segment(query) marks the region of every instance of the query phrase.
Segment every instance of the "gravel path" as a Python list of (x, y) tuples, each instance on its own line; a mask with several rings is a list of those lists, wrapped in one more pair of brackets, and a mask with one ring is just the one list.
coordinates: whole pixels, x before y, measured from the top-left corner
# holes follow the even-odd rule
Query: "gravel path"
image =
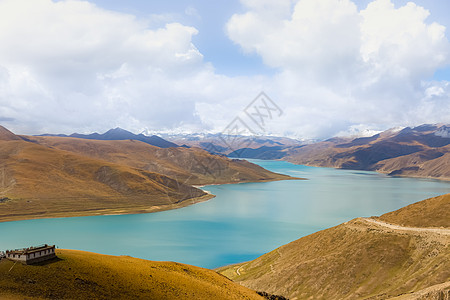
[(425, 233), (434, 233), (444, 235), (450, 235), (450, 229), (444, 228), (432, 228), (410, 227), (406, 227), (398, 225), (388, 223), (370, 218), (363, 218), (361, 219), (367, 222), (376, 224), (380, 226), (395, 230), (408, 231), (418, 232)]

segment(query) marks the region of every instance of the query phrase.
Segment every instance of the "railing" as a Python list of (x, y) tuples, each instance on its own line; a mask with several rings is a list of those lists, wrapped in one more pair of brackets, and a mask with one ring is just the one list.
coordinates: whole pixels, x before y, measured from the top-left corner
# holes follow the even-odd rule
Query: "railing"
[(37, 249), (46, 247), (50, 246), (47, 244), (41, 244), (37, 246), (31, 246), (27, 248), (21, 248), (9, 250), (6, 250), (6, 253), (11, 252), (20, 251), (24, 251)]

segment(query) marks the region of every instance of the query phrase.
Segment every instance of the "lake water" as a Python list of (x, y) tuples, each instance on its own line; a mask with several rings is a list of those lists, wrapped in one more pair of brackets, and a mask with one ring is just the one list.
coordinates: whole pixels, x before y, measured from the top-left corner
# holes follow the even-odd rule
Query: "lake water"
[(44, 243), (55, 244), (60, 248), (76, 249), (115, 255), (126, 255), (153, 260), (176, 261), (211, 268), (253, 259), (284, 244), (309, 234), (344, 222), (356, 217), (379, 215), (430, 197), (450, 192), (450, 183), (434, 180), (390, 177), (372, 172), (330, 169), (301, 166), (281, 161), (252, 161), (272, 171), (310, 179), (302, 181), (299, 180), (210, 186), (203, 188), (218, 196), (212, 200), (180, 209), (150, 214), (84, 217), (32, 220), (0, 223), (0, 250), (23, 247)]

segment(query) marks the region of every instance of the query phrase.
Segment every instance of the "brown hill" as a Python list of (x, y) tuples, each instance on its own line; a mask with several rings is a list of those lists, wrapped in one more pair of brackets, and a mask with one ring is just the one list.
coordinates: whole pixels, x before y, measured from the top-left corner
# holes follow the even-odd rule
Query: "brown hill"
[(142, 142), (133, 140), (121, 141), (84, 140), (75, 138), (59, 137), (28, 137), (39, 144), (58, 149), (68, 151), (95, 159), (99, 159), (165, 175), (187, 184), (198, 185), (280, 180), (293, 179), (289, 176), (271, 172), (257, 165), (241, 160), (233, 160), (223, 156), (213, 155), (204, 150), (197, 148), (161, 148), (149, 145)]
[(232, 160), (225, 157), (212, 155), (201, 149), (171, 148), (163, 149), (137, 141), (101, 141), (72, 138), (17, 136), (5, 129), (0, 128), (0, 134), (3, 138), (0, 142), (0, 221), (53, 217), (79, 216), (105, 214), (142, 213), (177, 208), (209, 199), (213, 196), (191, 186), (192, 184), (233, 183), (239, 182), (280, 180), (293, 178), (285, 175), (277, 174), (245, 161)]
[(384, 214), (379, 219), (386, 222), (397, 224), (404, 226), (421, 227), (439, 227), (450, 228), (450, 194), (444, 195), (424, 200), (407, 206), (398, 210)]
[[(291, 299), (384, 299), (420, 291), (429, 287), (450, 281), (450, 228), (435, 228), (407, 227), (383, 222), (382, 220), (424, 226), (447, 225), (449, 220), (448, 209), (445, 213), (440, 211), (449, 205), (450, 195), (432, 198), (382, 216), (378, 219), (367, 219), (359, 218), (340, 225), (302, 238), (279, 248), (252, 261), (219, 269), (220, 273), (247, 287), (285, 296)], [(410, 223), (412, 217), (421, 218), (420, 209), (424, 212), (424, 220)], [(438, 218), (445, 218), (443, 222), (432, 221), (429, 217), (434, 214)], [(440, 292), (434, 293), (439, 296)]]
[(354, 139), (348, 138), (336, 138), (303, 147), (290, 149), (285, 159), (296, 164), (350, 169), (369, 170), (400, 176), (431, 177), (450, 181), (450, 127), (446, 125), (423, 125), (415, 128), (406, 128), (400, 131), (389, 130), (371, 137), (358, 138)]
[(428, 149), (412, 154), (390, 159), (379, 161), (375, 167), (376, 171), (398, 176), (423, 177), (439, 178), (445, 180), (450, 180), (450, 145), (433, 149)]
[(17, 136), (13, 133), (4, 127), (0, 125), (0, 141), (18, 140), (21, 140), (21, 138)]
[(6, 260), (0, 261), (0, 298), (5, 299), (163, 299), (263, 299), (256, 293), (229, 280), (213, 271), (188, 265), (171, 262), (156, 262), (123, 256), (110, 256), (71, 250), (57, 250), (58, 259), (48, 264), (28, 266), (14, 263)]
[(129, 213), (148, 212), (185, 206), (194, 202), (208, 199), (213, 197), (198, 189), (184, 184), (163, 175), (109, 162), (94, 159), (20, 140), (0, 141), (0, 169), (1, 173), (0, 184), (0, 221), (49, 217), (91, 215), (111, 213)]

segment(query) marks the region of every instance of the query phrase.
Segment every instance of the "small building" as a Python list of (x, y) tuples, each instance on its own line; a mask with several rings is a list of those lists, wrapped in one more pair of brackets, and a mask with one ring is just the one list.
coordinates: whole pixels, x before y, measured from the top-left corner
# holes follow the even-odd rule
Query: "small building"
[(10, 250), (6, 250), (6, 258), (10, 260), (20, 262), (24, 264), (32, 264), (42, 262), (56, 257), (55, 250), (55, 245), (51, 246), (46, 244), (39, 246), (20, 249)]

